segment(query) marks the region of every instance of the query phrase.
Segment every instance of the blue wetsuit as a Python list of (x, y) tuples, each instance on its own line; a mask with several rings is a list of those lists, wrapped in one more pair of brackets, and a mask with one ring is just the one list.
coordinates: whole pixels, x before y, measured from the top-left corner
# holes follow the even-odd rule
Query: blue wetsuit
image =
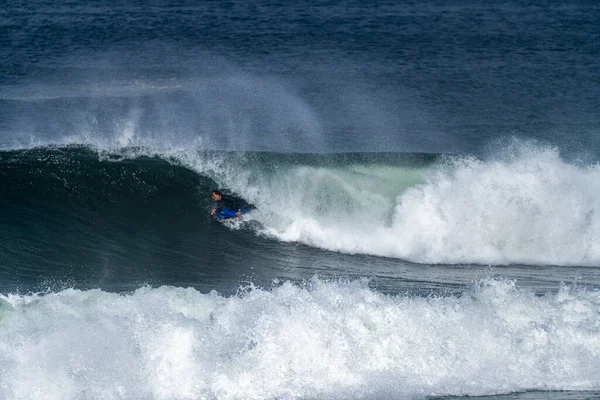
[(217, 201), (213, 201), (213, 208), (218, 212), (224, 209), (231, 209), (237, 211), (245, 209), (248, 210), (255, 209), (255, 207), (247, 202), (243, 199), (232, 196), (223, 194), (220, 200)]

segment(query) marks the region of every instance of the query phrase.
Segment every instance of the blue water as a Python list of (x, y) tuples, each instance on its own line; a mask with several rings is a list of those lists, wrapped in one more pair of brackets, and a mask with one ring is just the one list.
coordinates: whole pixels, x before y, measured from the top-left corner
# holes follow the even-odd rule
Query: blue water
[[(0, 11), (0, 193), (0, 399), (179, 399), (370, 398), (437, 399), (466, 396), (506, 399), (600, 398), (600, 82), (600, 3), (589, 1), (454, 1), (172, 2), (95, 1), (91, 2), (9, 1)], [(239, 219), (219, 221), (208, 215), (210, 191), (217, 188), (243, 197), (258, 208)]]

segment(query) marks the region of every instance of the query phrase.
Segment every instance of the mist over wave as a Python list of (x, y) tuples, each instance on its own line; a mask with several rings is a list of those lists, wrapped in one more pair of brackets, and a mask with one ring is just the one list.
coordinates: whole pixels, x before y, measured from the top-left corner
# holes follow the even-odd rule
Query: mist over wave
[(600, 347), (599, 316), (600, 297), (596, 291), (563, 287), (555, 294), (538, 297), (506, 280), (482, 280), (461, 298), (385, 296), (369, 289), (364, 281), (331, 283), (315, 278), (301, 286), (285, 283), (269, 290), (247, 287), (232, 297), (175, 287), (141, 288), (130, 294), (112, 294), (98, 290), (82, 291), (72, 289), (43, 295), (0, 295), (0, 363), (0, 397), (18, 400), (44, 397), (67, 399), (88, 398), (118, 399), (125, 398), (184, 399), (199, 398), (388, 398), (422, 398), (428, 395), (479, 395), (537, 389), (548, 390), (599, 390)]
[[(407, 139), (428, 125), (425, 116), (419, 111), (415, 100), (399, 94), (392, 99), (389, 93), (366, 86), (353, 76), (338, 77), (322, 74), (308, 78), (245, 70), (214, 55), (206, 54), (197, 60), (198, 64), (193, 73), (186, 69), (175, 72), (158, 70), (139, 76), (130, 76), (130, 67), (111, 59), (116, 65), (105, 66), (110, 73), (84, 70), (64, 82), (62, 77), (47, 78), (21, 85), (5, 85), (0, 97), (0, 147), (14, 149), (36, 146), (82, 144), (104, 148), (116, 146), (176, 147), (200, 147), (206, 150), (296, 152), (367, 151), (395, 150), (416, 151), (420, 146), (412, 146)], [(97, 59), (81, 61), (85, 64), (106, 63), (99, 54)], [(401, 103), (403, 108), (391, 112), (391, 103)], [(343, 79), (353, 81), (351, 88), (341, 84)], [(336, 139), (337, 135), (344, 136), (343, 142)], [(313, 85), (319, 86), (317, 96)]]

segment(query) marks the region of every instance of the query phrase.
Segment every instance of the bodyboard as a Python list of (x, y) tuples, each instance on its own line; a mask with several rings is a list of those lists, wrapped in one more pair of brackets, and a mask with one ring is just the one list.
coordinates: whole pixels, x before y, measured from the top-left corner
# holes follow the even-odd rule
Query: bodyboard
[[(215, 216), (222, 219), (226, 219), (236, 217), (237, 210), (235, 209), (227, 208), (223, 208), (213, 214), (215, 215)], [(250, 208), (242, 208), (240, 211), (242, 215), (247, 213), (252, 209)]]

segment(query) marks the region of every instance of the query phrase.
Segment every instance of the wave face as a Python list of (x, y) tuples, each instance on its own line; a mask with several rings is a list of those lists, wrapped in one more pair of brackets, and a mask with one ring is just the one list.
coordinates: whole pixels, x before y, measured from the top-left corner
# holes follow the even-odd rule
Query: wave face
[(0, 397), (13, 399), (50, 398), (70, 399), (85, 398), (121, 399), (125, 398), (182, 399), (213, 398), (422, 398), (428, 395), (478, 395), (534, 389), (551, 390), (600, 390), (600, 318), (597, 312), (600, 302), (599, 293), (563, 287), (557, 294), (540, 297), (516, 287), (513, 281), (483, 280), (463, 297), (414, 298), (401, 296), (389, 297), (368, 289), (366, 282), (330, 283), (314, 279), (302, 286), (285, 283), (269, 291), (248, 287), (230, 298), (177, 287), (141, 288), (130, 294), (113, 294), (98, 290), (82, 291), (71, 289), (45, 295), (0, 295), (0, 316), (3, 328), (0, 332)]
[(204, 196), (197, 197), (198, 187), (210, 187), (211, 181), (187, 169), (173, 165), (156, 158), (141, 158), (129, 160), (107, 156), (101, 160), (98, 153), (82, 148), (66, 148), (58, 149), (42, 148), (30, 150), (5, 152), (0, 153), (0, 184), (7, 189), (0, 196), (2, 229), (0, 229), (0, 272), (2, 284), (14, 287), (24, 286), (27, 291), (39, 284), (38, 290), (54, 285), (53, 279), (64, 280), (59, 286), (90, 283), (117, 283), (125, 280), (133, 268), (141, 271), (134, 279), (140, 279), (140, 283), (153, 281), (162, 268), (148, 268), (158, 262), (173, 259), (185, 266), (197, 264), (197, 254), (202, 253), (205, 247), (192, 240), (205, 221), (203, 204), (207, 204)]
[[(599, 165), (567, 162), (556, 149), (525, 143), (511, 145), (499, 155), (483, 159), (467, 157), (408, 154), (336, 154), (331, 155), (207, 152), (180, 150), (161, 153), (142, 148), (127, 148), (108, 152), (73, 147), (4, 152), (0, 159), (3, 165), (2, 185), (11, 189), (2, 199), (6, 222), (15, 229), (3, 230), (4, 243), (20, 242), (20, 249), (27, 249), (27, 241), (47, 241), (47, 231), (79, 232), (87, 240), (75, 240), (67, 235), (63, 241), (100, 252), (110, 242), (132, 243), (132, 233), (137, 232), (136, 242), (151, 236), (189, 234), (189, 241), (209, 239), (206, 229), (214, 222), (207, 214), (210, 191), (218, 186), (235, 192), (257, 205), (258, 209), (238, 223), (227, 223), (225, 231), (242, 228), (281, 242), (299, 242), (318, 248), (353, 254), (365, 254), (402, 259), (418, 263), (440, 263), (578, 265), (597, 265), (600, 261), (600, 169)], [(69, 253), (69, 244), (61, 243), (55, 250)]]

